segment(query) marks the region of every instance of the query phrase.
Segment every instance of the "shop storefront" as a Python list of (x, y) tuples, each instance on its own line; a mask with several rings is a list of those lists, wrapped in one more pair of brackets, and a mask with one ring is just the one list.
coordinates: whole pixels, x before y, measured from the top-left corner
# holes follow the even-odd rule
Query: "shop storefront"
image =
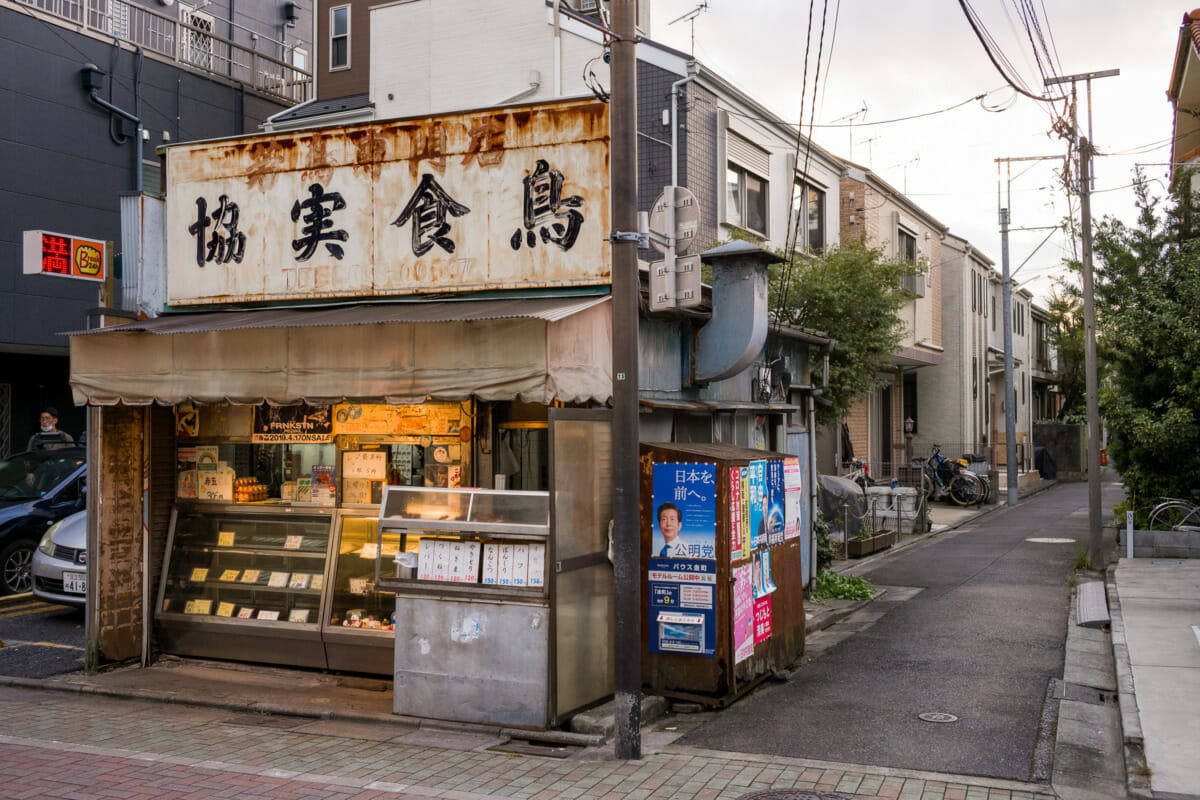
[[(606, 105), (587, 100), (168, 148), (166, 208), (139, 220), (143, 241), (163, 237), (161, 275), (143, 266), (137, 293), (145, 319), (71, 335), (71, 383), (77, 404), (89, 406), (89, 550), (89, 658), (95, 663), (154, 658), (165, 653), (391, 676), (405, 691), (396, 712), (545, 727), (612, 693), (611, 446), (607, 403), (612, 393)], [(772, 434), (761, 446), (789, 446), (812, 407), (785, 378), (808, 382), (807, 337), (775, 346), (774, 367), (763, 363), (767, 256), (753, 247), (719, 254), (713, 273), (726, 317), (716, 326), (719, 309), (642, 323), (643, 440), (702, 435), (750, 444), (756, 432)], [(694, 363), (705, 371), (697, 380), (682, 365)], [(684, 424), (697, 409), (708, 423)]]

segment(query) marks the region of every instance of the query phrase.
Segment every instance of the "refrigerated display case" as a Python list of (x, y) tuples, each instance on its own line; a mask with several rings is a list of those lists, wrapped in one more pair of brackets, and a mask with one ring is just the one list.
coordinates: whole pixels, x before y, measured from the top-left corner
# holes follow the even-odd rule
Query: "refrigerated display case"
[(272, 508), (268, 511), (221, 504), (178, 505), (173, 512), (156, 614), (163, 649), (176, 654), (325, 668), (326, 660), (321, 638), (321, 613), (330, 540), (332, 513), (315, 509)]

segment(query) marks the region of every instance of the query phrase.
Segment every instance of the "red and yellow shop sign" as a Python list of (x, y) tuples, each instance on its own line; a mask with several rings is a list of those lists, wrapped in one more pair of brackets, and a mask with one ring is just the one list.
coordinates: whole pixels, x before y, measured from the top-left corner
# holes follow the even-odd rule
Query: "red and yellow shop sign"
[(106, 279), (107, 251), (106, 244), (101, 241), (40, 230), (23, 231), (23, 273), (49, 275), (101, 282)]

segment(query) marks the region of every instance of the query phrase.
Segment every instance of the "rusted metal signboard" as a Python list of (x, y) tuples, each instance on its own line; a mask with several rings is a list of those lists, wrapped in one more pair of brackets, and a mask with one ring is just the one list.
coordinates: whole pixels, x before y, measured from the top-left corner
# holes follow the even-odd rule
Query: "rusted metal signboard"
[(336, 297), (388, 296), (503, 288), (605, 284), (610, 282), (608, 158), (609, 138), (607, 106), (597, 101), (573, 101), (174, 146), (167, 150), (168, 301), (172, 306)]

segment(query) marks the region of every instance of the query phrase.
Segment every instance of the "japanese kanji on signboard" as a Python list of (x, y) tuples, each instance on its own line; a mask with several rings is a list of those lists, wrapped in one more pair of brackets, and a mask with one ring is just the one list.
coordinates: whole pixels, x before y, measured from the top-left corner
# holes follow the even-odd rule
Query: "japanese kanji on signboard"
[(93, 239), (41, 230), (23, 231), (23, 275), (46, 275), (101, 282), (105, 281), (107, 276), (107, 248), (105, 242)]

